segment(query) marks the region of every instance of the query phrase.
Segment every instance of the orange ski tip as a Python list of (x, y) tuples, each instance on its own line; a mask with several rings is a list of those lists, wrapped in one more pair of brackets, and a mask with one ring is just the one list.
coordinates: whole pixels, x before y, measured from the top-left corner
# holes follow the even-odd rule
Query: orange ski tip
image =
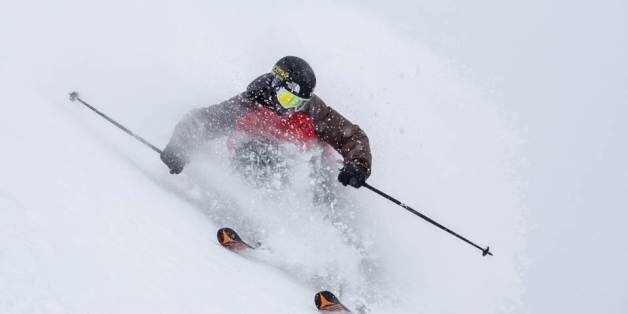
[(217, 234), (218, 242), (222, 244), (234, 242), (241, 242), (241, 240), (239, 236), (232, 229), (228, 228), (222, 228), (218, 230)]
[(321, 311), (336, 312), (351, 312), (345, 306), (340, 303), (333, 293), (326, 291), (321, 291), (315, 295), (315, 302), (317, 309)]
[(328, 300), (323, 293), (319, 293), (320, 297), (320, 303), (319, 307), (321, 308), (330, 307), (328, 306), (333, 305), (336, 303), (333, 303)]
[(225, 243), (232, 242), (235, 240), (231, 238), (229, 234), (226, 230), (222, 230), (222, 242)]
[(222, 246), (232, 250), (239, 250), (249, 248), (253, 248), (245, 243), (233, 229), (229, 228), (222, 228), (218, 230), (217, 235), (218, 241)]

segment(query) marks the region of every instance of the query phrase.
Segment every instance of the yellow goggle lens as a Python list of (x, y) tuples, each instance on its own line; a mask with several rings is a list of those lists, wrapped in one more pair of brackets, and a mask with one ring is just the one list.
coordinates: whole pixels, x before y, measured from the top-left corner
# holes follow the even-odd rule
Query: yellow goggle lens
[(281, 106), (286, 109), (294, 108), (300, 106), (306, 102), (308, 100), (299, 97), (291, 93), (291, 92), (284, 88), (280, 88), (277, 92), (277, 98)]

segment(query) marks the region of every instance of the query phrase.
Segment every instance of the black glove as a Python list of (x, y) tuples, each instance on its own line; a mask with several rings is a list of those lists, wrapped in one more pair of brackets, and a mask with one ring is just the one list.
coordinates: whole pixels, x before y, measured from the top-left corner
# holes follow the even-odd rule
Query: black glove
[(350, 185), (356, 188), (361, 187), (365, 182), (367, 178), (367, 171), (366, 167), (356, 162), (345, 163), (338, 176), (338, 180), (345, 186)]
[(166, 148), (160, 155), (161, 160), (166, 164), (169, 169), (171, 174), (177, 174), (181, 173), (186, 163), (185, 159), (181, 155)]

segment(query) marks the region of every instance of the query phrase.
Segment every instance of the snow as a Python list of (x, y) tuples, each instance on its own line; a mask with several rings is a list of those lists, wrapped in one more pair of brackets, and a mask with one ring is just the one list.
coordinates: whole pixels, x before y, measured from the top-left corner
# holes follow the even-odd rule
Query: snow
[[(367, 1), (288, 1), (215, 3), (193, 0), (174, 3), (142, 0), (95, 2), (65, 0), (53, 2), (27, 1), (0, 4), (0, 104), (0, 141), (2, 145), (0, 185), (0, 313), (316, 313), (312, 297), (320, 288), (337, 292), (349, 307), (368, 306), (372, 313), (539, 313), (554, 298), (573, 314), (602, 305), (605, 313), (622, 313), (628, 306), (621, 298), (627, 273), (618, 267), (628, 260), (625, 246), (608, 237), (625, 238), (617, 217), (612, 223), (597, 219), (589, 226), (584, 207), (604, 196), (604, 210), (610, 221), (625, 204), (620, 191), (625, 188), (626, 168), (618, 165), (627, 151), (616, 147), (623, 129), (617, 90), (605, 94), (599, 111), (580, 102), (566, 117), (576, 121), (590, 114), (604, 114), (596, 130), (578, 132), (590, 147), (599, 147), (599, 155), (581, 157), (568, 154), (580, 144), (565, 136), (565, 148), (555, 148), (542, 136), (562, 127), (565, 134), (575, 126), (571, 120), (539, 123), (541, 112), (560, 113), (573, 97), (561, 97), (563, 90), (542, 93), (544, 84), (537, 83), (526, 100), (548, 94), (558, 107), (526, 109), (512, 83), (490, 82), (499, 66), (510, 66), (505, 78), (528, 72), (532, 62), (516, 65), (510, 58), (525, 44), (510, 38), (513, 47), (492, 46), (489, 34), (473, 46), (463, 37), (493, 29), (484, 22), (469, 23), (468, 10), (522, 32), (523, 22), (511, 8), (498, 7), (499, 17), (480, 11), (491, 3), (485, 0), (480, 8), (467, 8), (447, 2), (399, 2), (396, 6)], [(371, 140), (375, 165), (369, 182), (481, 245), (490, 245), (495, 257), (482, 257), (480, 252), (365, 189), (344, 188), (342, 205), (331, 213), (312, 205), (305, 167), (295, 172), (296, 183), (287, 194), (267, 193), (247, 186), (230, 170), (221, 139), (204, 149), (180, 176), (170, 175), (155, 153), (67, 97), (75, 89), (89, 102), (159, 147), (164, 147), (177, 121), (190, 109), (219, 102), (239, 92), (257, 75), (267, 72), (277, 58), (295, 54), (309, 61), (318, 75), (317, 95), (364, 128)], [(263, 242), (261, 250), (238, 255), (216, 244), (216, 229), (226, 225), (236, 228), (246, 240)], [(565, 239), (586, 227), (605, 246), (606, 262), (581, 257)], [(563, 179), (555, 179), (547, 170), (559, 163), (537, 159), (546, 150), (566, 159)], [(548, 228), (571, 207), (578, 211), (566, 226), (558, 223), (559, 236)], [(585, 267), (604, 274), (602, 281), (584, 273), (581, 289), (573, 277)], [(615, 183), (605, 191), (583, 182), (590, 178)], [(605, 86), (625, 86), (626, 75), (613, 74)], [(488, 46), (497, 49), (494, 64), (478, 55)], [(553, 75), (529, 81), (549, 82), (571, 73)], [(611, 57), (621, 56), (627, 45), (618, 44)], [(554, 214), (546, 214), (545, 202), (556, 206)], [(578, 193), (578, 200), (561, 201), (569, 193)], [(542, 12), (553, 12), (541, 3), (533, 4)], [(594, 251), (594, 243), (588, 241), (582, 251)], [(577, 171), (580, 164), (590, 165), (581, 176)], [(459, 18), (450, 23), (441, 18), (449, 15)], [(553, 274), (571, 284), (562, 286)], [(592, 298), (569, 299), (586, 293)], [(576, 256), (576, 260), (565, 260), (561, 255)], [(545, 191), (558, 188), (557, 196)]]

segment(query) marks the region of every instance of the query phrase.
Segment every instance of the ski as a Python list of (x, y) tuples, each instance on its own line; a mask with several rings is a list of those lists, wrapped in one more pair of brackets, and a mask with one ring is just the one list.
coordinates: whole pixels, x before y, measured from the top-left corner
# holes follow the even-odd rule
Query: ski
[[(224, 247), (233, 251), (240, 251), (252, 249), (256, 249), (256, 247), (249, 244), (243, 240), (236, 231), (227, 227), (218, 229), (217, 236), (218, 242)], [(319, 311), (330, 312), (351, 312), (348, 308), (344, 306), (334, 294), (328, 291), (321, 291), (315, 294), (315, 305)]]
[(255, 249), (255, 247), (245, 242), (241, 238), (233, 229), (229, 228), (222, 228), (218, 230), (217, 235), (218, 242), (224, 247), (234, 251), (238, 251), (250, 249)]
[(315, 294), (315, 302), (316, 306), (319, 311), (332, 312), (352, 312), (348, 308), (341, 304), (337, 297), (332, 293), (328, 291), (321, 291)]

